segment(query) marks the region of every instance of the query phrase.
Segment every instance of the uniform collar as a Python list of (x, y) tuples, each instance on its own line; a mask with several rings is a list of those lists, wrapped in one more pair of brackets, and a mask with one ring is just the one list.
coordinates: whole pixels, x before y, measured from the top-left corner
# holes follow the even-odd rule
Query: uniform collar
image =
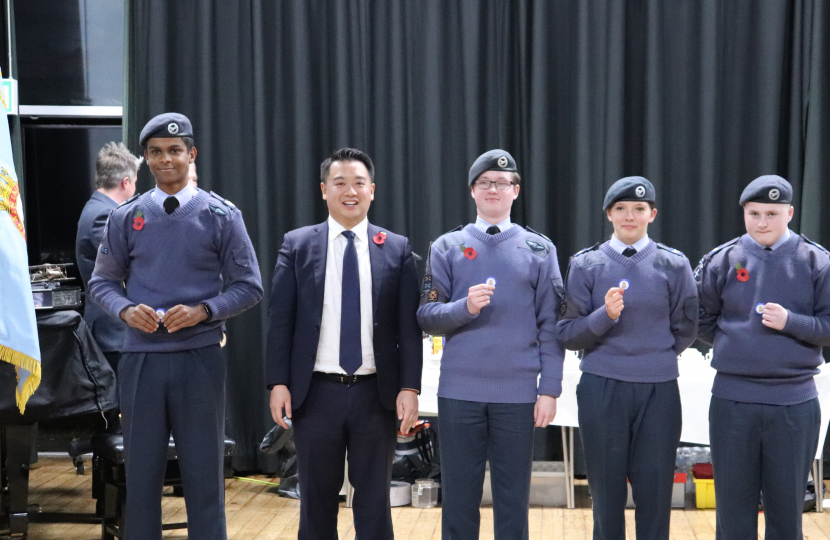
[[(480, 216), (477, 216), (475, 224), (474, 224), (476, 228), (483, 232), (487, 232), (488, 228), (494, 225), (481, 218)], [(500, 232), (503, 232), (511, 228), (512, 224), (509, 215), (507, 219), (495, 225), (499, 228)]]
[[(184, 188), (172, 196), (176, 197), (179, 201), (180, 206), (183, 206), (189, 202), (195, 195), (197, 191), (189, 181)], [(157, 186), (156, 187), (153, 192), (153, 197), (155, 201), (159, 206), (163, 207), (165, 200), (170, 196)]]
[[(339, 223), (330, 215), (329, 216), (327, 222), (328, 223), (329, 233), (328, 241), (331, 242), (338, 238), (346, 228)], [(358, 239), (364, 242), (368, 242), (368, 217), (367, 217), (351, 229), (355, 234)]]
[(747, 235), (752, 242), (762, 249), (767, 250), (768, 247), (772, 251), (774, 251), (789, 240), (792, 234), (788, 227), (780, 239), (770, 246), (763, 245), (754, 240), (751, 236)]
[(614, 249), (616, 252), (621, 253), (628, 247), (632, 247), (638, 252), (642, 251), (648, 244), (650, 240), (647, 234), (641, 239), (634, 244), (630, 246), (624, 243), (617, 238), (615, 234), (613, 234), (609, 242), (610, 247)]

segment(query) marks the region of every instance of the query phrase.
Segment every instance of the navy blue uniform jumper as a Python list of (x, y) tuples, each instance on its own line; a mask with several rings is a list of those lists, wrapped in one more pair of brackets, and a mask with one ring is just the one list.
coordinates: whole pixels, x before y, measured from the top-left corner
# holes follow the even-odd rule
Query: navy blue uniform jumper
[(161, 499), (170, 433), (175, 440), (184, 487), (189, 539), (225, 540), (223, 457), (225, 401), (225, 360), (219, 346), (224, 321), (257, 304), (263, 293), (258, 263), (240, 213), (230, 202), (200, 190), (188, 202), (168, 215), (153, 197), (152, 190), (121, 205), (110, 214), (89, 286), (91, 298), (115, 318), (128, 306), (144, 304), (154, 309), (169, 309), (180, 304), (188, 306), (209, 305), (213, 318), (169, 334), (161, 328), (152, 334), (127, 326), (118, 376), (124, 438), (128, 496), (125, 515), (125, 531), (127, 540), (161, 540)]
[[(680, 437), (682, 422), (678, 385), (677, 356), (694, 341), (697, 329), (698, 302), (690, 263), (681, 252), (649, 240), (645, 247), (631, 257), (624, 256), (607, 242), (576, 254), (571, 260), (561, 316), (557, 328), (559, 339), (567, 349), (584, 351), (580, 367), (583, 374), (577, 388), (579, 426), (585, 452), (587, 473), (593, 502), (594, 540), (625, 540), (626, 479), (630, 480), (635, 504), (636, 535), (638, 540), (668, 540), (675, 456)], [(619, 286), (624, 279), (629, 284), (623, 295), (624, 308), (618, 319), (612, 321), (606, 312), (604, 298), (610, 288)]]
[[(830, 255), (825, 249), (791, 232), (788, 238), (772, 249), (759, 245), (747, 234), (718, 247), (702, 259), (695, 273), (700, 296), (700, 339), (713, 345), (712, 365), (717, 371), (710, 408), (710, 436), (717, 498), (717, 539), (722, 540), (754, 538), (757, 530), (757, 508), (762, 491), (767, 540), (801, 538), (803, 502), (808, 475), (816, 450), (820, 420), (820, 411), (813, 377), (823, 360), (821, 348), (830, 344)], [(779, 331), (762, 324), (763, 305), (775, 302), (788, 310), (786, 325)]]
[[(562, 284), (555, 248), (547, 238), (515, 225), (490, 235), (471, 224), (439, 237), (431, 247), (417, 320), (426, 332), (447, 337), (441, 363), (438, 399), (443, 498), (442, 537), (447, 540), (476, 540), (479, 536), (481, 502), (486, 460), (490, 462), (495, 534), (498, 539), (528, 538), (528, 509), (534, 426), (534, 407), (538, 395), (560, 396), (561, 390), (563, 351), (554, 334)], [(489, 304), (473, 315), (466, 306), (469, 288), (490, 281), (497, 287)]]

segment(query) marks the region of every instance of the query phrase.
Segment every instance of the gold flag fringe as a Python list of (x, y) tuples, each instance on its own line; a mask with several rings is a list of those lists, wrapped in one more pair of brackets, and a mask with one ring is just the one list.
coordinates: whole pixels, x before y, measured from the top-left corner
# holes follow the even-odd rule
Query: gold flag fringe
[[(0, 344), (0, 360), (7, 362), (30, 372), (31, 374), (24, 384), (22, 391), (16, 387), (16, 402), (21, 414), (23, 414), (28, 400), (34, 393), (38, 387), (41, 381), (41, 365), (39, 361), (25, 354)], [(18, 382), (19, 380), (19, 371), (18, 373)]]

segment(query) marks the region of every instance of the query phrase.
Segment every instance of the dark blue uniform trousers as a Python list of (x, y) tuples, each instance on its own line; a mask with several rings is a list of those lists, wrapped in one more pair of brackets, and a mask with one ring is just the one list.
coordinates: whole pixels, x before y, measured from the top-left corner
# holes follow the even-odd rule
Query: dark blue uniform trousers
[(716, 501), (716, 539), (721, 540), (757, 539), (758, 505), (761, 491), (763, 495), (766, 540), (797, 540), (802, 538), (802, 514), (808, 475), (816, 454), (821, 416), (818, 398), (797, 405), (783, 406), (737, 402), (712, 396), (710, 404), (710, 440), (714, 472)]
[(223, 453), (226, 367), (219, 345), (171, 353), (124, 353), (120, 361), (118, 379), (126, 457), (127, 493), (125, 524), (125, 540), (160, 540), (162, 536), (161, 503), (168, 443), (171, 432), (175, 440), (185, 496), (189, 538), (203, 540), (223, 540), (227, 539), (224, 505)]
[(344, 466), (348, 449), (348, 479), (354, 490), (353, 512), (356, 537), (361, 540), (393, 540), (390, 498), (391, 473), (396, 441), (396, 413), (383, 407), (379, 395), (377, 379), (371, 379), (348, 385), (322, 380), (312, 379), (309, 390), (301, 407), (293, 412), (292, 418), (297, 456), (301, 504), (298, 540), (338, 540), (337, 519), (339, 507), (339, 494), (344, 478)]
[(658, 383), (632, 383), (583, 373), (577, 388), (579, 427), (585, 453), (586, 469), (593, 504), (594, 540), (625, 540), (625, 521), (624, 512), (627, 499), (627, 478), (630, 483), (636, 508), (635, 512), (636, 540), (667, 540), (669, 536), (671, 502), (676, 456), (682, 425), (681, 406), (677, 381)]
[(438, 410), (442, 487), (442, 540), (479, 540), (480, 512), (486, 463), (489, 458), (494, 517), (494, 531), (496, 540), (528, 540), (529, 495), (532, 465), (534, 426), (534, 403), (486, 403), (457, 400), (438, 397)]

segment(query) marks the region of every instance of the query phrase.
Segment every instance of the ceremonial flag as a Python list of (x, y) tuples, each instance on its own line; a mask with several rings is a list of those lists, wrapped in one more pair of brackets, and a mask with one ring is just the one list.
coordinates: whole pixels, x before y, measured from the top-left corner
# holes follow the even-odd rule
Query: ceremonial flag
[(23, 216), (17, 177), (15, 172), (7, 114), (3, 103), (0, 125), (0, 360), (16, 365), (18, 380), (16, 392), (16, 403), (22, 415), (27, 402), (39, 385), (41, 378), (41, 361), (33, 299), (31, 291)]

